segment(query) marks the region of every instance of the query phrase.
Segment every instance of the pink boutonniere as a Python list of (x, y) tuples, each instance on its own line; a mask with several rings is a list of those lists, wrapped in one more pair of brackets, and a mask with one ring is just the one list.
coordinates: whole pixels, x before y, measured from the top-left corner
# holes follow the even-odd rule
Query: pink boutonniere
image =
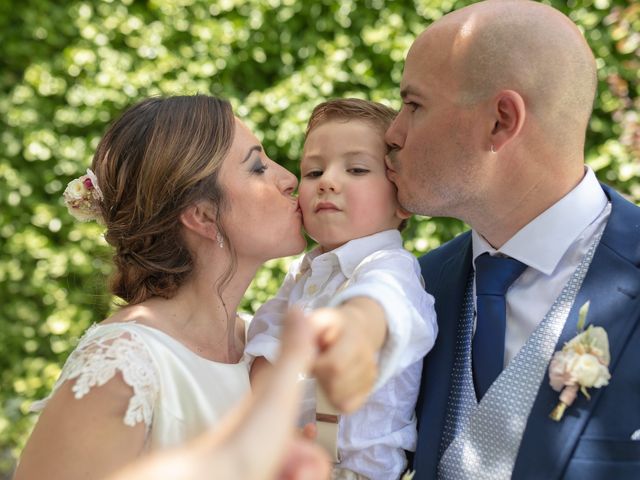
[(555, 352), (549, 366), (550, 385), (556, 391), (561, 392), (558, 404), (550, 414), (550, 418), (556, 421), (561, 420), (567, 407), (574, 403), (579, 389), (587, 399), (591, 398), (586, 388), (600, 388), (607, 385), (611, 376), (608, 369), (610, 358), (608, 337), (606, 331), (601, 327), (595, 327), (591, 325), (584, 331), (584, 326), (590, 303), (588, 302), (580, 308), (578, 326), (578, 335), (564, 345), (561, 351)]

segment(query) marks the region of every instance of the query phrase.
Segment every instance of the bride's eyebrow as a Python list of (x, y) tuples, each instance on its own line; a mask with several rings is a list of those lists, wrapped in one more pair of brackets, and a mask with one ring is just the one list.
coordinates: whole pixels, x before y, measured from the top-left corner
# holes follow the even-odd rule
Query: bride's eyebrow
[(254, 151), (261, 152), (262, 152), (262, 147), (259, 145), (255, 145), (250, 148), (246, 156), (242, 162), (240, 163), (243, 163), (247, 161), (251, 156), (251, 155)]

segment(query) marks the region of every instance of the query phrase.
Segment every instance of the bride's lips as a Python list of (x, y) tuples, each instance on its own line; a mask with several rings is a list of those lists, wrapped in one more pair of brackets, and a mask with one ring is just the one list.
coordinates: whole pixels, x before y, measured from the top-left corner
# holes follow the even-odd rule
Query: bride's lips
[(297, 197), (293, 197), (292, 199), (291, 197), (291, 203), (292, 213), (297, 217), (301, 217), (302, 215), (301, 207), (299, 201)]

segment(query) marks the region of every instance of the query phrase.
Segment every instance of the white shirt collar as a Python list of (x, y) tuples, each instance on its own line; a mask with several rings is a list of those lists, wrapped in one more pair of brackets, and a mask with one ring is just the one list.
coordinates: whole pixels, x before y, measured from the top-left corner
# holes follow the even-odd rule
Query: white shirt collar
[(585, 175), (581, 181), (575, 188), (553, 205), (521, 229), (498, 250), (494, 249), (481, 235), (474, 231), (472, 233), (473, 260), (487, 251), (491, 254), (500, 253), (516, 259), (549, 276), (555, 269), (567, 250), (585, 229), (589, 225), (596, 219), (607, 205), (608, 200), (597, 179), (592, 169), (587, 166)]
[(337, 248), (328, 252), (322, 253), (319, 246), (307, 253), (303, 258), (300, 265), (300, 273), (303, 273), (310, 268), (320, 268), (324, 264), (332, 265), (337, 263), (346, 278), (350, 278), (357, 266), (368, 256), (377, 251), (391, 249), (402, 248), (403, 242), (402, 236), (398, 230), (387, 230), (363, 237), (352, 240)]

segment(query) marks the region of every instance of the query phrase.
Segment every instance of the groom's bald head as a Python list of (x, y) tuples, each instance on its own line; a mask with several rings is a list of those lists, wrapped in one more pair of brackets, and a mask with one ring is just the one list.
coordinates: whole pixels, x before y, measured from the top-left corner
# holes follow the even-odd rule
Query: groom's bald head
[(459, 103), (471, 103), (490, 98), (501, 90), (513, 90), (519, 93), (526, 103), (528, 112), (538, 117), (551, 135), (566, 138), (566, 134), (582, 138), (590, 116), (597, 83), (595, 60), (591, 51), (577, 27), (566, 17), (555, 9), (536, 2), (523, 0), (494, 0), (474, 4), (447, 15), (428, 28), (416, 41), (412, 47), (407, 61), (432, 62), (449, 80), (449, 85), (456, 90)]

